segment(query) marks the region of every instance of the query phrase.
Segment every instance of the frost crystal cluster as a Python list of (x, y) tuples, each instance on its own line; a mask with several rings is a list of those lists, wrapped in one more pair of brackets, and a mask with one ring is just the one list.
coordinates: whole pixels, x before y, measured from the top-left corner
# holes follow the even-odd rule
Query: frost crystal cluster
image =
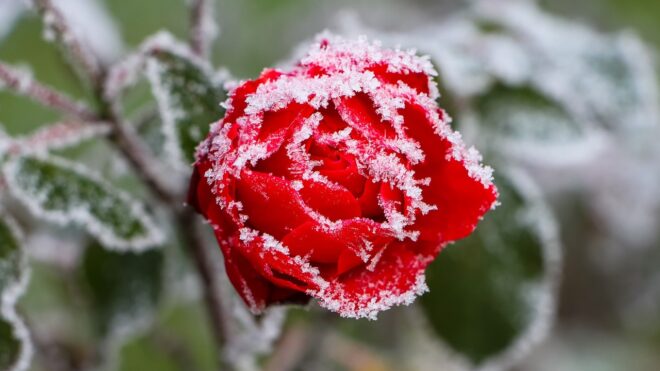
[(469, 235), (478, 221), (493, 205), (498, 195), (491, 178), (491, 169), (481, 165), (477, 150), (464, 146), (460, 135), (449, 127), (447, 114), (437, 106), (438, 91), (432, 76), (437, 75), (428, 59), (409, 51), (386, 49), (363, 38), (351, 40), (322, 34), (306, 56), (291, 70), (266, 69), (258, 79), (244, 82), (230, 92), (225, 118), (213, 125), (207, 139), (198, 147), (189, 201), (211, 222), (223, 252), (228, 275), (245, 302), (256, 314), (274, 302), (305, 302), (312, 296), (324, 307), (348, 317), (375, 317), (378, 312), (396, 305), (410, 303), (426, 289), (424, 270), (445, 244)]

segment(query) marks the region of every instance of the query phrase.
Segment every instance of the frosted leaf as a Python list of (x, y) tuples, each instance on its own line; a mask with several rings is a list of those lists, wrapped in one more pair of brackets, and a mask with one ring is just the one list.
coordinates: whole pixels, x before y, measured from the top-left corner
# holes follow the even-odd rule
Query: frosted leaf
[[(17, 371), (27, 370), (30, 364), (33, 348), (28, 330), (25, 324), (17, 313), (15, 307), (17, 301), (24, 292), (29, 278), (29, 274), (25, 257), (22, 250), (22, 240), (16, 224), (11, 220), (3, 216), (0, 220), (0, 342), (0, 368), (4, 370), (13, 370)], [(5, 213), (4, 209), (0, 211)]]
[(88, 296), (92, 311), (93, 329), (100, 338), (103, 355), (104, 369), (116, 369), (120, 351), (125, 343), (149, 329), (154, 322), (163, 293), (164, 253), (162, 249), (137, 252), (117, 252), (96, 243), (86, 247), (80, 267), (81, 285)]
[(629, 33), (610, 35), (601, 34), (582, 25), (545, 13), (535, 5), (524, 1), (480, 1), (475, 9), (476, 17), (497, 24), (513, 36), (524, 40), (523, 45), (529, 54), (534, 56), (536, 68), (532, 78), (533, 84), (576, 111), (591, 115), (606, 125), (613, 128), (646, 126), (658, 117), (656, 80), (651, 53), (638, 37)]
[(546, 335), (552, 319), (555, 305), (554, 298), (559, 271), (560, 251), (559, 238), (554, 219), (541, 198), (535, 185), (528, 176), (518, 171), (498, 172), (508, 176), (496, 179), (501, 205), (482, 221), (473, 235), (446, 248), (426, 272), (430, 293), (422, 297), (422, 306), (426, 313), (431, 327), (444, 342), (480, 369), (506, 369), (519, 359)]
[(229, 75), (223, 71), (215, 72), (208, 63), (192, 53), (188, 46), (178, 41), (168, 32), (160, 32), (146, 39), (140, 46), (138, 52), (130, 55), (112, 67), (108, 73), (103, 94), (111, 98), (118, 97), (123, 91), (137, 83), (143, 75), (147, 77), (152, 88), (152, 92), (157, 102), (162, 125), (159, 125), (164, 141), (164, 153), (174, 168), (187, 171), (190, 163), (194, 160), (193, 155), (196, 146), (207, 134), (212, 123), (222, 117), (224, 109), (220, 104), (225, 98), (224, 80)]
[(108, 247), (123, 251), (132, 250), (137, 251), (155, 247), (163, 241), (164, 235), (156, 226), (152, 218), (146, 214), (143, 206), (123, 192), (115, 190), (107, 183), (81, 166), (55, 157), (42, 155), (24, 155), (13, 158), (4, 165), (3, 174), (11, 195), (22, 203), (37, 217), (63, 226), (71, 224), (78, 224)]
[(599, 123), (610, 129), (627, 130), (655, 125), (659, 116), (657, 79), (651, 50), (633, 33), (603, 34), (578, 23), (546, 13), (533, 2), (522, 0), (483, 0), (474, 2), (472, 7), (440, 24), (430, 24), (402, 33), (382, 33), (362, 28), (354, 22), (346, 28), (352, 32), (376, 34), (388, 44), (413, 46), (430, 55), (438, 67), (441, 82), (452, 95), (468, 98), (483, 94), (497, 82), (511, 86), (527, 85), (554, 99), (581, 122)]
[(138, 331), (142, 325), (149, 322), (161, 296), (164, 259), (162, 250), (151, 250), (137, 253), (133, 252), (117, 252), (98, 244), (94, 244), (87, 247), (82, 259), (81, 269), (86, 284), (93, 308), (96, 329), (103, 337), (124, 337)]
[[(604, 146), (603, 135), (597, 128), (579, 122), (565, 110), (561, 105), (530, 88), (512, 88), (498, 85), (487, 93), (475, 99), (474, 106), (474, 115), (480, 130), (484, 131), (481, 136), (488, 139), (487, 145), (495, 146), (494, 150), (504, 153), (534, 164), (551, 164), (560, 165), (588, 161), (601, 152)], [(463, 120), (469, 124), (468, 117)]]

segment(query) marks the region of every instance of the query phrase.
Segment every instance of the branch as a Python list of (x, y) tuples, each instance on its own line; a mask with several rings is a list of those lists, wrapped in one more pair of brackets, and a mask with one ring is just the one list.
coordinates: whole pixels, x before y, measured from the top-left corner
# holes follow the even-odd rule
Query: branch
[(322, 351), (322, 346), (332, 325), (336, 319), (333, 314), (322, 312), (315, 312), (312, 323), (304, 323), (294, 324), (285, 329), (280, 339), (276, 344), (270, 357), (264, 368), (265, 371), (284, 371), (298, 369), (305, 369), (309, 368), (307, 364), (311, 360), (317, 359)]
[(107, 135), (111, 130), (110, 126), (104, 122), (95, 123), (91, 125), (89, 122), (72, 121), (65, 121), (43, 127), (32, 134), (28, 136), (12, 140), (9, 151), (14, 151), (19, 152), (23, 149), (34, 150), (49, 150), (58, 149), (73, 145), (80, 142), (93, 137)]
[(213, 40), (217, 34), (217, 27), (214, 21), (214, 15), (213, 2), (210, 0), (192, 0), (190, 17), (189, 42), (192, 51), (197, 55), (203, 58), (208, 58), (211, 50), (211, 45)]
[[(178, 224), (189, 248), (195, 265), (199, 274), (203, 289), (205, 302), (211, 319), (212, 331), (218, 344), (226, 344), (229, 337), (229, 330), (227, 325), (229, 321), (223, 309), (220, 296), (220, 289), (218, 282), (215, 278), (215, 270), (212, 263), (212, 259), (205, 244), (202, 236), (197, 228), (199, 223), (194, 223), (198, 217), (189, 208), (185, 208), (178, 215)], [(222, 370), (232, 370), (233, 366), (228, 363), (226, 359), (221, 359), (223, 367)], [(225, 358), (223, 353), (219, 352), (220, 357)]]
[(136, 171), (137, 175), (143, 180), (160, 200), (169, 205), (178, 208), (182, 203), (182, 195), (165, 182), (162, 176), (160, 163), (155, 159), (149, 150), (139, 137), (132, 127), (123, 120), (118, 105), (115, 101), (106, 101), (107, 107), (106, 117), (109, 124), (113, 130), (111, 138), (120, 151)]
[(97, 87), (101, 84), (103, 77), (103, 69), (97, 58), (81, 41), (76, 38), (74, 33), (67, 20), (58, 8), (53, 4), (52, 0), (34, 0), (35, 5), (42, 18), (45, 27), (54, 32), (54, 35), (67, 50), (69, 50), (72, 58), (81, 68), (83, 73), (91, 80), (93, 86)]
[(27, 97), (43, 105), (59, 111), (67, 115), (73, 116), (85, 121), (94, 121), (98, 120), (98, 116), (82, 103), (75, 101), (63, 93), (57, 91), (52, 88), (35, 81), (30, 74), (19, 70), (5, 63), (0, 62), (0, 80), (7, 87), (16, 93)]
[(300, 364), (312, 343), (318, 342), (306, 324), (294, 324), (284, 333), (276, 344), (275, 348), (264, 367), (264, 371), (283, 371), (296, 369)]

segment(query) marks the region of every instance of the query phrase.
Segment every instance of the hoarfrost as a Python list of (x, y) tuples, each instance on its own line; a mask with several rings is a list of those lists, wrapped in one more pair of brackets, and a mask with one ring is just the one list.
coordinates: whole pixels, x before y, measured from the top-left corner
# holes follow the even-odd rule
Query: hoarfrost
[[(23, 240), (23, 236), (16, 223), (11, 219), (6, 216), (4, 210), (0, 209), (5, 215), (0, 222), (4, 224), (17, 244), (18, 250), (14, 252), (18, 255), (18, 259), (13, 262), (8, 262), (0, 261), (0, 274), (9, 274), (9, 277), (0, 277), (0, 283), (4, 286), (0, 286), (0, 318), (8, 322), (12, 329), (12, 334), (21, 344), (16, 358), (12, 365), (10, 365), (9, 371), (23, 371), (29, 369), (34, 350), (29, 331), (25, 323), (17, 312), (15, 307), (19, 299), (26, 290), (30, 277), (30, 273), (26, 257), (22, 250)], [(5, 267), (5, 263), (18, 265), (15, 267)], [(10, 272), (15, 270), (15, 275)]]
[[(471, 8), (437, 25), (428, 25), (403, 33), (385, 33), (367, 29), (354, 21), (344, 21), (343, 29), (352, 34), (363, 33), (376, 34), (391, 45), (411, 45), (430, 55), (438, 66), (442, 82), (452, 94), (462, 98), (475, 97), (485, 92), (498, 82), (511, 86), (529, 85), (559, 102), (581, 121), (597, 122), (610, 129), (626, 130), (654, 125), (660, 115), (657, 103), (659, 94), (656, 82), (652, 53), (637, 36), (629, 32), (608, 35), (599, 33), (582, 25), (543, 12), (534, 2), (519, 0), (475, 1)], [(493, 31), (483, 29), (483, 23), (496, 27)]]
[(15, 139), (13, 144), (18, 152), (43, 152), (70, 147), (92, 138), (109, 134), (111, 129), (106, 123), (85, 123), (77, 121), (70, 122), (62, 122), (49, 125), (42, 128), (28, 136)]
[[(115, 190), (97, 175), (77, 164), (51, 156), (47, 157), (42, 153), (28, 156), (20, 156), (12, 159), (2, 168), (4, 177), (11, 195), (22, 203), (37, 217), (62, 226), (74, 223), (81, 226), (107, 246), (121, 250), (139, 251), (155, 247), (165, 239), (163, 233), (146, 213), (143, 206), (126, 194)], [(48, 172), (26, 168), (26, 160), (36, 166), (49, 166)], [(118, 206), (122, 211), (121, 220), (115, 219), (120, 216), (115, 214)], [(56, 178), (48, 180), (42, 178), (49, 175)], [(70, 183), (64, 184), (64, 178), (69, 177)], [(65, 192), (69, 194), (54, 194), (53, 192)], [(96, 199), (87, 199), (83, 197), (96, 197)]]
[(540, 281), (533, 287), (529, 287), (526, 293), (528, 303), (532, 304), (529, 323), (523, 333), (516, 338), (506, 351), (488, 360), (477, 368), (480, 371), (499, 371), (509, 369), (519, 361), (535, 347), (545, 339), (553, 324), (557, 305), (556, 299), (559, 288), (559, 282), (561, 271), (562, 250), (558, 226), (555, 217), (546, 202), (540, 189), (533, 179), (525, 172), (516, 168), (509, 168), (504, 170), (529, 206), (521, 216), (522, 222), (530, 226), (537, 235), (542, 247), (542, 254), (544, 265), (544, 274)]

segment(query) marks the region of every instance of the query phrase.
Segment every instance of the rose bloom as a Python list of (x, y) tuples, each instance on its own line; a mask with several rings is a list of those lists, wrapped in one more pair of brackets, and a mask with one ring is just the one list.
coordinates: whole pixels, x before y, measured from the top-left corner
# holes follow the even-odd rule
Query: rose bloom
[(198, 146), (188, 201), (211, 223), (223, 254), (229, 279), (254, 314), (275, 303), (304, 303), (315, 297), (320, 305), (343, 316), (375, 318), (378, 312), (399, 304), (408, 304), (427, 290), (423, 271), (447, 243), (467, 236), (498, 199), (490, 168), (481, 166), (478, 151), (464, 146), (460, 134), (451, 130), (448, 117), (435, 101), (439, 96), (433, 76), (437, 75), (427, 57), (419, 57), (412, 51), (390, 50), (362, 38), (355, 41), (328, 35), (319, 37), (306, 56), (289, 70), (265, 69), (259, 78), (243, 82), (231, 91), (224, 118), (211, 126), (210, 135)]

